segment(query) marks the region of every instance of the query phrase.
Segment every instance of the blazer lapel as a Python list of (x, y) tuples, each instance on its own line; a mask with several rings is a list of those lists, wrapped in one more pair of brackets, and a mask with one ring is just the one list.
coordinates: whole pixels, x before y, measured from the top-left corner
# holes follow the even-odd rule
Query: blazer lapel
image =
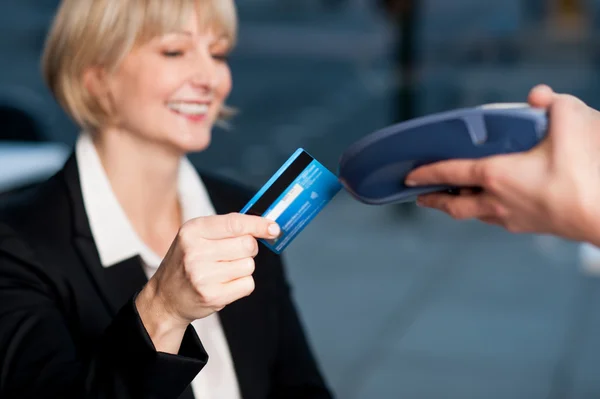
[(133, 257), (108, 267), (103, 267), (101, 263), (93, 240), (86, 237), (74, 237), (75, 248), (79, 254), (107, 307), (115, 314), (130, 300), (133, 295), (143, 288), (147, 281), (139, 256)]
[(73, 240), (74, 246), (105, 303), (114, 314), (138, 291), (142, 288), (147, 281), (139, 256), (133, 257), (106, 268), (102, 266), (93, 238), (85, 210), (80, 184), (76, 159), (73, 153), (63, 168), (63, 175), (71, 203), (73, 228)]

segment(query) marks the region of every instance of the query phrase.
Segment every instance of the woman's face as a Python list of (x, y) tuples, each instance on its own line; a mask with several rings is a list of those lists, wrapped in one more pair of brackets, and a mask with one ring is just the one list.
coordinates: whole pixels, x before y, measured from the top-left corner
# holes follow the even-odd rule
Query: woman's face
[(117, 71), (108, 77), (106, 84), (114, 109), (117, 124), (120, 129), (141, 139), (159, 143), (183, 153), (203, 150), (210, 144), (211, 130), (225, 101), (231, 91), (231, 74), (226, 59), (230, 44), (228, 40), (210, 31), (200, 31), (195, 13), (182, 30), (158, 37), (134, 49), (124, 60)]

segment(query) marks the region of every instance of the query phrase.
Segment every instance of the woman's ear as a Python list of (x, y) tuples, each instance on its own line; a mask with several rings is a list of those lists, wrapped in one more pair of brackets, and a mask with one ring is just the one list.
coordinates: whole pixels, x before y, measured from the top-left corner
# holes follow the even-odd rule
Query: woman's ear
[(89, 95), (100, 109), (108, 116), (112, 114), (113, 106), (112, 97), (110, 91), (109, 76), (103, 67), (95, 66), (87, 69), (83, 75), (83, 84)]
[(83, 78), (83, 82), (84, 86), (91, 96), (98, 98), (106, 95), (107, 87), (106, 77), (104, 72), (101, 67), (93, 66), (84, 71)]

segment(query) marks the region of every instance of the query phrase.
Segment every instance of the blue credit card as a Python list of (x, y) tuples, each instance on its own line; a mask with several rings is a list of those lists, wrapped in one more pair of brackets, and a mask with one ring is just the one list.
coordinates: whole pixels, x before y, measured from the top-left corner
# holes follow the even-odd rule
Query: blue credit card
[(239, 213), (261, 216), (278, 223), (281, 229), (280, 236), (272, 240), (260, 239), (262, 243), (275, 253), (280, 254), (293, 240), (337, 194), (342, 187), (337, 177), (309, 154), (300, 147), (264, 185)]

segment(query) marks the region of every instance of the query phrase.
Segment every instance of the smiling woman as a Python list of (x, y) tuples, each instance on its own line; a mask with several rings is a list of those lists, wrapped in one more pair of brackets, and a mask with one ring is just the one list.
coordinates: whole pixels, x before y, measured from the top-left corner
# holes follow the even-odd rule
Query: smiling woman
[[(66, 0), (63, 4), (51, 29), (43, 58), (43, 69), (45, 78), (54, 95), (76, 122), (93, 131), (111, 120), (111, 100), (110, 93), (97, 93), (93, 74), (111, 75), (117, 73), (129, 53), (151, 48), (155, 54), (145, 54), (148, 62), (157, 62), (162, 58), (181, 58), (187, 55), (189, 67), (193, 52), (194, 32), (210, 33), (209, 51), (216, 60), (223, 61), (237, 41), (237, 20), (233, 2), (227, 1), (170, 0), (172, 2), (150, 1), (143, 6), (138, 2), (117, 2), (105, 0)], [(219, 108), (219, 117), (227, 119), (233, 115), (233, 111), (225, 106)], [(230, 79), (228, 67), (224, 64), (219, 69), (225, 85)], [(176, 65), (165, 65), (165, 73), (178, 72), (176, 68), (184, 68), (186, 64), (180, 63)], [(154, 64), (147, 70), (155, 74)], [(228, 93), (230, 87), (222, 87)], [(89, 15), (82, 19), (80, 15)]]
[(208, 147), (215, 122), (231, 114), (224, 105), (233, 85), (227, 57), (236, 41), (237, 22), (233, 0), (63, 0), (51, 29), (43, 59), (45, 76), (54, 96), (82, 129), (73, 152), (60, 172), (49, 180), (12, 197), (0, 213), (0, 398), (78, 397), (83, 398), (315, 398), (331, 397), (310, 349), (294, 305), (282, 260), (259, 244), (258, 238), (275, 239), (280, 227), (268, 219), (238, 213), (253, 194), (239, 185), (196, 171), (185, 155)]

